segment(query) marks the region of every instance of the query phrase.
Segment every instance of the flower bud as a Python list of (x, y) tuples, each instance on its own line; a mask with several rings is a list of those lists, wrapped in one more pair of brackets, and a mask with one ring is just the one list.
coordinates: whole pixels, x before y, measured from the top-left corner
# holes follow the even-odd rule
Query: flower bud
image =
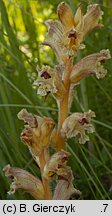
[(89, 55), (86, 57), (82, 59), (74, 66), (72, 71), (71, 74), (70, 79), (72, 83), (76, 84), (81, 80), (86, 77), (90, 75), (95, 75), (98, 79), (102, 78), (107, 74), (107, 70), (104, 68), (102, 64), (103, 62), (104, 61), (111, 58), (109, 50), (107, 49), (108, 50), (103, 50), (99, 52), (101, 53), (97, 53)]
[(62, 126), (61, 132), (63, 137), (70, 138), (74, 137), (79, 136), (79, 142), (80, 144), (84, 144), (87, 141), (89, 141), (89, 138), (87, 134), (86, 135), (86, 131), (88, 133), (93, 133), (95, 131), (94, 126), (89, 122), (91, 122), (91, 118), (94, 117), (95, 117), (95, 113), (93, 111), (89, 110), (88, 112), (80, 113), (74, 113), (70, 115), (70, 116), (66, 118)]
[(23, 189), (37, 199), (44, 199), (44, 190), (42, 182), (38, 179), (28, 172), (22, 169), (18, 168), (10, 167), (12, 166), (8, 165), (4, 167), (3, 171), (5, 172), (5, 176), (12, 180), (12, 184), (10, 186), (10, 192), (9, 190), (8, 194), (14, 194), (17, 189)]

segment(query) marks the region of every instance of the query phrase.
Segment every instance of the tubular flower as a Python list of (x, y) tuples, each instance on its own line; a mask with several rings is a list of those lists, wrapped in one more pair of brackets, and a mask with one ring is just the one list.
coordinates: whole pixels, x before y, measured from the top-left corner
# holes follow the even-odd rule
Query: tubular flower
[(28, 124), (25, 127), (25, 128), (21, 134), (21, 139), (28, 147), (34, 156), (38, 156), (42, 153), (41, 152), (43, 149), (48, 147), (50, 142), (50, 137), (53, 129), (55, 125), (54, 121), (52, 119), (45, 117), (42, 118), (42, 117), (35, 115), (34, 116), (30, 113), (28, 113), (26, 109), (22, 109), (18, 114), (18, 118)]
[(73, 183), (74, 178), (73, 177), (72, 170), (70, 168), (70, 166), (66, 173), (66, 179), (62, 177), (59, 178), (57, 184), (57, 185), (54, 192), (53, 199), (54, 200), (66, 200), (71, 199), (69, 198), (73, 195), (81, 195), (81, 192), (78, 190), (74, 188)]
[(77, 52), (78, 49), (82, 49), (86, 47), (82, 44), (81, 44), (84, 39), (84, 38), (88, 32), (97, 27), (97, 28), (101, 26), (99, 23), (100, 18), (103, 13), (100, 8), (99, 5), (95, 4), (91, 5), (87, 8), (87, 13), (83, 16), (81, 8), (81, 5), (77, 10), (75, 16), (74, 16), (72, 11), (70, 7), (67, 3), (63, 2), (59, 4), (57, 11), (58, 16), (60, 21), (56, 20), (49, 20), (45, 23), (48, 29), (48, 32), (44, 42), (42, 44), (50, 46), (54, 51), (60, 63), (66, 63), (67, 58), (71, 56), (76, 56)]
[(10, 186), (10, 191), (7, 193), (12, 194), (14, 194), (17, 189), (23, 189), (37, 199), (44, 199), (44, 190), (42, 182), (38, 179), (28, 172), (22, 169), (18, 168), (11, 167), (10, 165), (6, 165), (8, 166), (4, 167), (3, 171), (5, 172), (5, 176), (10, 178), (12, 180), (12, 184)]
[(63, 150), (60, 151), (52, 155), (48, 162), (46, 164), (44, 168), (44, 171), (43, 176), (47, 179), (52, 179), (52, 177), (56, 174), (60, 176), (65, 176), (66, 174), (67, 167), (66, 164), (68, 160), (69, 154), (69, 153)]
[(61, 75), (57, 69), (58, 67), (53, 69), (48, 66), (43, 66), (41, 70), (38, 69), (38, 80), (33, 83), (33, 85), (38, 87), (38, 89), (37, 93), (41, 95), (41, 96), (45, 96), (50, 93), (51, 93), (58, 98), (62, 97), (63, 93), (65, 93), (65, 88), (63, 83), (61, 79)]
[(103, 50), (98, 53), (92, 54), (80, 60), (73, 68), (70, 78), (71, 82), (76, 84), (81, 80), (86, 77), (90, 75), (95, 75), (98, 79), (102, 78), (107, 74), (107, 70), (103, 67), (102, 63), (106, 62), (104, 61), (111, 58), (109, 50), (107, 49), (108, 50)]
[(88, 6), (87, 11), (85, 15), (82, 14), (81, 6), (78, 8), (74, 16), (72, 11), (69, 5), (64, 2), (63, 2), (59, 4), (57, 12), (60, 20), (65, 31), (66, 32), (69, 39), (69, 47), (73, 49), (75, 51), (77, 51), (78, 48), (84, 48), (84, 46), (80, 46), (81, 43), (88, 32), (97, 27), (97, 28), (102, 26), (103, 25), (99, 24), (99, 20), (101, 16), (103, 13), (100, 8), (98, 4), (93, 4)]
[(64, 35), (64, 30), (62, 25), (61, 24), (58, 20), (47, 20), (45, 23), (48, 29), (48, 32), (44, 41), (42, 44), (51, 47), (54, 51), (59, 62), (61, 63), (66, 62), (67, 56), (67, 50), (66, 46), (67, 42), (66, 40), (67, 40), (65, 33)]
[(103, 15), (103, 11), (101, 10), (99, 5), (97, 4), (92, 4), (94, 5), (89, 5), (87, 9), (87, 13), (83, 16), (83, 24), (84, 22), (83, 27), (83, 37), (87, 35), (91, 30), (95, 28), (99, 28), (103, 26), (103, 25), (99, 23), (99, 20), (102, 15)]
[(95, 117), (95, 113), (93, 111), (89, 110), (88, 112), (80, 113), (74, 113), (65, 119), (65, 120), (62, 126), (62, 131), (61, 129), (62, 136), (63, 136), (67, 138), (76, 137), (78, 134), (79, 136), (79, 142), (80, 144), (84, 144), (87, 141), (89, 141), (89, 138), (87, 134), (86, 136), (86, 132), (89, 133), (93, 133), (95, 131), (94, 126), (89, 122), (91, 122), (91, 118), (94, 117)]

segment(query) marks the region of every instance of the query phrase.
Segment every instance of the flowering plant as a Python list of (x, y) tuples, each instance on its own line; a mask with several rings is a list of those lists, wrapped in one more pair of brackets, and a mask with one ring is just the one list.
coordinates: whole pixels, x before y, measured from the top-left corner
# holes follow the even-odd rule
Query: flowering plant
[[(70, 115), (69, 112), (73, 97), (73, 90), (79, 85), (81, 80), (91, 75), (96, 76), (97, 79), (103, 78), (107, 72), (103, 65), (106, 60), (111, 58), (109, 50), (103, 50), (98, 53), (91, 54), (82, 59), (74, 65), (73, 59), (77, 56), (79, 49), (85, 49), (83, 42), (88, 33), (95, 28), (98, 28), (102, 26), (99, 22), (103, 13), (98, 4), (93, 4), (88, 6), (86, 14), (83, 15), (81, 6), (79, 6), (74, 16), (72, 11), (68, 4), (64, 2), (59, 4), (57, 11), (59, 20), (49, 20), (45, 22), (48, 30), (45, 40), (42, 44), (45, 45), (50, 46), (54, 51), (58, 60), (58, 64), (53, 68), (44, 65), (42, 68), (37, 67), (38, 75), (38, 79), (32, 84), (38, 88), (37, 93), (42, 96), (46, 96), (51, 93), (54, 97), (58, 106), (58, 128), (56, 128), (54, 120), (45, 116), (41, 117), (30, 113), (25, 109), (22, 109), (18, 114), (18, 118), (24, 121), (25, 125), (20, 137), (21, 137), (22, 142), (26, 144), (35, 161), (41, 172), (41, 179), (36, 178), (28, 172), (19, 168), (14, 168), (8, 165), (4, 168), (5, 175), (13, 180), (11, 184), (9, 194), (13, 193), (20, 188), (30, 193), (36, 199), (69, 199), (73, 195), (79, 195), (82, 193), (74, 187), (73, 183), (74, 177), (71, 169), (67, 164), (70, 155), (66, 150), (67, 139), (69, 138), (76, 137), (79, 143), (82, 144), (86, 143), (89, 139), (89, 133), (92, 133), (96, 130), (92, 124), (92, 118), (95, 117), (95, 113), (90, 110), (88, 112), (80, 113), (76, 112)], [(51, 185), (53, 181), (57, 182), (54, 191), (51, 190)], [(48, 147), (54, 148), (55, 153), (51, 154)]]

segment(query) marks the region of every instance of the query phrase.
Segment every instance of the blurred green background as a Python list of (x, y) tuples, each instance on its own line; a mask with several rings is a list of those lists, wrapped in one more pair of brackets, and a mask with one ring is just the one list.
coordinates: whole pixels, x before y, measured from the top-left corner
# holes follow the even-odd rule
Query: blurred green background
[[(32, 199), (32, 197), (21, 190), (10, 196), (6, 194), (9, 189), (9, 182), (3, 173), (2, 169), (7, 164), (14, 166), (23, 168), (29, 171), (36, 176), (40, 176), (39, 171), (26, 146), (21, 142), (19, 137), (23, 127), (22, 122), (18, 120), (17, 113), (23, 108), (27, 108), (28, 111), (42, 115), (52, 116), (57, 124), (57, 106), (51, 95), (46, 99), (36, 95), (36, 89), (32, 88), (32, 83), (37, 77), (36, 67), (37, 65), (47, 64), (53, 66), (57, 62), (54, 53), (50, 48), (42, 46), (40, 43), (44, 40), (46, 29), (44, 21), (51, 18), (57, 18), (56, 12), (56, 8), (60, 0), (10, 0), (0, 0), (0, 199)], [(80, 111), (91, 109), (95, 111), (96, 117), (94, 121), (96, 132), (90, 138), (90, 142), (83, 145), (78, 145), (76, 141), (73, 139), (69, 141), (68, 150), (72, 154), (69, 163), (72, 167), (74, 175), (74, 186), (82, 192), (80, 199), (112, 199), (112, 61), (109, 59), (105, 66), (108, 70), (108, 74), (105, 79), (100, 80), (90, 77), (82, 81), (80, 86), (78, 86), (74, 93), (74, 100), (72, 106), (71, 112)], [(89, 34), (85, 41), (86, 49), (78, 54), (78, 60), (83, 57), (91, 53), (97, 52), (103, 49), (109, 48), (112, 55), (112, 1), (108, 0), (90, 1), (81, 1), (84, 13), (89, 2), (90, 3), (99, 3), (104, 13), (102, 23), (103, 21), (104, 26), (101, 30), (96, 30)], [(75, 12), (80, 1), (74, 0), (67, 1)]]

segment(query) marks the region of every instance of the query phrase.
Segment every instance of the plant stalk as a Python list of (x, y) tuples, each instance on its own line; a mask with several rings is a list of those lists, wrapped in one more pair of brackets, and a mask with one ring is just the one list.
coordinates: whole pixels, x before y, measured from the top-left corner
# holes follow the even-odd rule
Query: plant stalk
[(46, 155), (44, 154), (48, 154), (48, 150), (47, 153), (44, 148), (43, 151), (42, 151), (40, 156), (39, 159), (40, 163), (40, 167), (42, 179), (43, 184), (44, 188), (45, 195), (44, 198), (46, 200), (52, 200), (52, 194), (50, 189), (49, 180), (45, 179), (43, 176), (44, 167), (46, 163)]
[(61, 132), (62, 125), (65, 119), (67, 118), (68, 114), (69, 101), (70, 85), (70, 75), (72, 70), (73, 64), (73, 59), (71, 58), (69, 58), (65, 66), (66, 66), (66, 70), (63, 80), (66, 91), (66, 93), (64, 94), (62, 99), (58, 101), (58, 110), (59, 108), (58, 117), (58, 124), (57, 137), (56, 142), (57, 150), (60, 151), (61, 149), (65, 149), (66, 148), (65, 145), (65, 139), (66, 138), (62, 137)]

